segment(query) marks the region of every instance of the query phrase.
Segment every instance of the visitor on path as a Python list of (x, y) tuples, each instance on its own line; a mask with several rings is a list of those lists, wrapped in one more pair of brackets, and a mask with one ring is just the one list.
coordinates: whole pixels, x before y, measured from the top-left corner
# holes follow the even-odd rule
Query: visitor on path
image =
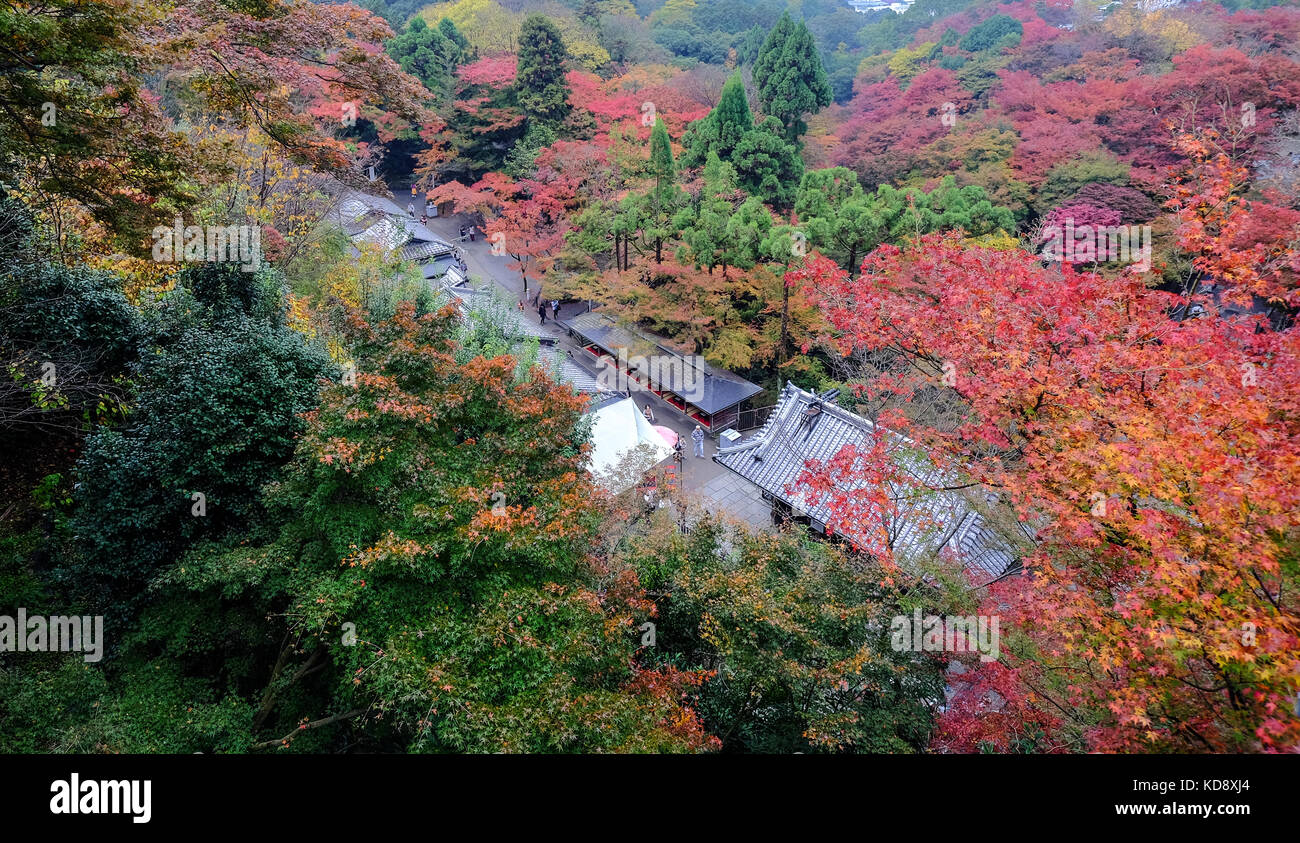
[(558, 321), (559, 304), (558, 300), (552, 300), (550, 304), (552, 312), (552, 318)]
[(544, 325), (546, 321), (546, 307), (544, 304), (540, 304), (537, 308), (541, 322)]
[(704, 446), (705, 435), (701, 425), (696, 425), (691, 435), (694, 445), (694, 455), (697, 457), (705, 457)]
[(524, 310), (524, 304), (522, 300), (522, 299), (518, 301), (518, 307), (521, 312), (525, 311)]
[(421, 217), (420, 221), (422, 225), (427, 225), (428, 219), (428, 218), (427, 214), (423, 214)]
[(407, 211), (409, 216), (413, 219), (415, 218), (415, 207), (413, 203), (408, 203)]
[(651, 406), (647, 403), (643, 409), (643, 414), (646, 419), (653, 424), (655, 420), (654, 414)]

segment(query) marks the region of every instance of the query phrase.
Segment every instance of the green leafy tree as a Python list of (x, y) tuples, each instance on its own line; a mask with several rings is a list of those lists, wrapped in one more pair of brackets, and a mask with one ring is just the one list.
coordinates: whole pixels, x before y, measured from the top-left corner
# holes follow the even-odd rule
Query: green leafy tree
[(443, 17), (438, 23), (438, 29), (444, 37), (458, 48), (462, 60), (473, 58), (474, 52), (468, 39), (463, 35), (450, 18)]
[(251, 530), (261, 519), (260, 490), (292, 456), (304, 413), (314, 407), (320, 380), (334, 369), (325, 354), (284, 323), (279, 272), (266, 267), (252, 274), (231, 263), (214, 263), (182, 271), (180, 284), (155, 313), (135, 371), (136, 401), (125, 426), (102, 429), (88, 438), (77, 468), (78, 486), (72, 522), (78, 551), (70, 557), (68, 574), (93, 592), (91, 598), (112, 602), (118, 612), (145, 587), (150, 578), (195, 539)]
[(994, 204), (982, 187), (971, 185), (959, 187), (952, 176), (947, 176), (930, 192), (913, 189), (900, 190), (884, 184), (873, 193), (863, 192), (854, 173), (845, 167), (808, 172), (801, 183), (795, 210), (810, 243), (853, 275), (859, 271), (862, 258), (882, 242), (900, 245), (907, 240), (927, 233), (959, 229), (973, 237), (1015, 231), (1015, 217), (1009, 209)]
[(51, 261), (28, 208), (0, 190), (0, 443), (15, 471), (56, 450), (58, 440), (76, 440), (92, 422), (119, 418), (126, 395), (125, 376), (136, 355), (142, 327), (139, 315), (121, 292), (121, 280), (110, 272)]
[(851, 273), (857, 273), (861, 259), (880, 242), (881, 226), (874, 196), (863, 191), (855, 173), (846, 168), (839, 167), (806, 172), (800, 184), (795, 206), (795, 212), (810, 243)]
[(727, 260), (730, 265), (742, 269), (749, 269), (761, 262), (780, 259), (779, 253), (774, 256), (770, 238), (774, 224), (772, 214), (759, 198), (751, 196), (745, 199), (734, 211), (726, 225)]
[(1015, 218), (1011, 210), (994, 204), (982, 187), (974, 185), (957, 187), (954, 177), (947, 176), (931, 191), (925, 195), (926, 209), (929, 215), (927, 225), (929, 231), (937, 232), (960, 229), (969, 236), (976, 237), (993, 234), (1000, 231), (1009, 233), (1015, 231)]
[(1023, 26), (1020, 21), (1007, 15), (995, 14), (969, 30), (959, 43), (960, 49), (970, 52), (1013, 47), (1019, 44), (1023, 33)]
[(739, 190), (737, 174), (731, 165), (721, 160), (715, 152), (710, 152), (704, 172), (704, 184), (697, 202), (679, 212), (673, 223), (682, 233), (683, 246), (679, 250), (679, 260), (689, 257), (696, 267), (706, 268), (711, 274), (715, 267), (721, 266), (724, 276), (731, 259), (731, 244), (728, 234), (728, 226), (737, 203), (743, 195)]
[(790, 39), (796, 26), (787, 10), (781, 16), (766, 36), (754, 60), (753, 75), (754, 82), (760, 91), (760, 101), (763, 100), (762, 87), (772, 76), (777, 75), (782, 53)]
[(523, 135), (507, 154), (501, 170), (515, 179), (529, 178), (535, 172), (537, 156), (546, 148), (555, 142), (558, 136), (556, 131), (551, 124), (531, 121)]
[(652, 182), (643, 204), (647, 226), (644, 235), (653, 246), (656, 264), (662, 262), (663, 247), (665, 242), (676, 234), (678, 228), (671, 224), (674, 215), (683, 202), (684, 196), (676, 181), (676, 167), (666, 126), (661, 119), (656, 119), (650, 138), (649, 174)]
[(1084, 153), (1070, 160), (1062, 162), (1052, 167), (1038, 192), (1036, 207), (1043, 215), (1080, 191), (1087, 184), (1100, 183), (1127, 187), (1130, 179), (1130, 166), (1118, 160), (1114, 155), (1104, 151)]
[(660, 593), (655, 656), (667, 662), (715, 672), (697, 693), (698, 707), (707, 727), (722, 740), (723, 751), (774, 753), (813, 752), (920, 752), (927, 746), (932, 728), (931, 703), (943, 699), (943, 665), (927, 655), (894, 651), (890, 641), (891, 618), (911, 613), (918, 596), (907, 598), (882, 585), (872, 566), (852, 561), (830, 545), (810, 541), (802, 531), (788, 530), (776, 535), (730, 531), (706, 519), (685, 536), (663, 523), (628, 541), (622, 552), (648, 589)]
[[(423, 18), (416, 17), (412, 19), (403, 32), (386, 42), (385, 48), (404, 70), (420, 79), (428, 90), (440, 98), (445, 96), (450, 90), (454, 80), (455, 69), (466, 57), (467, 41), (464, 48), (457, 40), (464, 42), (463, 38), (450, 20), (444, 18), (437, 28), (430, 27)], [(448, 30), (444, 31), (443, 24), (447, 24)], [(448, 37), (449, 31), (454, 37)]]
[(803, 172), (803, 161), (796, 146), (786, 141), (780, 121), (773, 117), (769, 117), (742, 137), (731, 159), (739, 176), (741, 186), (748, 192), (779, 208), (789, 208), (793, 203)]
[(344, 323), (358, 369), (355, 387), (340, 383), (325, 392), (283, 481), (268, 487), (268, 504), (282, 525), (269, 544), (206, 544), (175, 565), (161, 581), (181, 591), (271, 594), (283, 605), (284, 643), (268, 664), (271, 680), (257, 695), (253, 748), (316, 751), (360, 740), (362, 748), (435, 752), (688, 751), (709, 745), (690, 711), (680, 707), (680, 681), (671, 669), (649, 673), (636, 669), (634, 614), (648, 611), (635, 586), (605, 581), (588, 556), (598, 519), (583, 462), (582, 398), (535, 369), (521, 377), (511, 356), (457, 362), (458, 317), (451, 307), (420, 317), (406, 304), (391, 321), (372, 323), (354, 313)]

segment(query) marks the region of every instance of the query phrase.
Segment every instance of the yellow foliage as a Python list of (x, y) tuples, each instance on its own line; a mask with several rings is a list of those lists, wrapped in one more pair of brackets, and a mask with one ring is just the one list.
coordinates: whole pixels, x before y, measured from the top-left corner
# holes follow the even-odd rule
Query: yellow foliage
[(634, 93), (648, 87), (653, 87), (663, 85), (680, 76), (684, 73), (680, 68), (666, 64), (645, 64), (632, 66), (627, 72), (611, 80), (612, 92), (629, 92)]
[(663, 6), (652, 13), (649, 18), (650, 24), (654, 26), (668, 26), (678, 24), (689, 24), (697, 7), (696, 0), (668, 0)]
[(923, 70), (923, 59), (928, 56), (936, 44), (932, 42), (927, 42), (919, 45), (914, 49), (905, 48), (898, 50), (888, 62), (889, 72), (904, 86)]
[(310, 338), (315, 338), (318, 334), (310, 305), (307, 299), (293, 294), (288, 294), (288, 311), (286, 315), (286, 322), (289, 327)]
[[(431, 26), (436, 26), (443, 17), (450, 19), (472, 45), (482, 53), (491, 54), (516, 52), (519, 32), (526, 13), (509, 11), (492, 0), (456, 0), (426, 7), (418, 13)], [(567, 50), (579, 65), (589, 70), (595, 70), (608, 64), (611, 60), (607, 51), (599, 45), (597, 36), (563, 6), (556, 6), (542, 10), (559, 31)]]
[(976, 237), (964, 238), (963, 243), (972, 246), (981, 247), (999, 251), (1008, 251), (1020, 248), (1020, 241), (1003, 230)]
[(1120, 38), (1130, 37), (1134, 35), (1147, 35), (1159, 39), (1166, 49), (1166, 58), (1185, 51), (1198, 43), (1202, 40), (1185, 22), (1174, 17), (1165, 10), (1145, 11), (1126, 5), (1107, 17), (1103, 25), (1104, 29)]
[(566, 37), (565, 42), (568, 51), (575, 61), (585, 69), (594, 71), (609, 63), (611, 58), (608, 52), (602, 47), (594, 42), (581, 39), (570, 39)]
[(484, 53), (514, 52), (523, 15), (508, 11), (492, 0), (457, 0), (453, 2), (439, 3), (422, 9), (418, 14), (431, 26), (436, 26), (443, 17), (450, 19), (473, 47)]

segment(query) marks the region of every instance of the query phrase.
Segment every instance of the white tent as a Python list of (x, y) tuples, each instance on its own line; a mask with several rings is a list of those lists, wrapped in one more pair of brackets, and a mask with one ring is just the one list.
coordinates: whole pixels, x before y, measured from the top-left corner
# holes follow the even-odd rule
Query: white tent
[(630, 396), (600, 408), (593, 413), (592, 446), (587, 467), (599, 484), (616, 493), (624, 491), (637, 483), (642, 474), (673, 454), (673, 450), (638, 409)]

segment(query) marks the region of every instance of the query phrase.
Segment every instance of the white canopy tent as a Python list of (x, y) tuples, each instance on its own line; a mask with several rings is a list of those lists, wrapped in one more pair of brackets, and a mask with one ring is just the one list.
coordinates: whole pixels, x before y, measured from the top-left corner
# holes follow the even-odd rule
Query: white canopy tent
[(636, 484), (642, 474), (673, 454), (673, 449), (645, 418), (630, 397), (603, 406), (593, 413), (592, 442), (587, 468), (599, 484), (617, 494)]

